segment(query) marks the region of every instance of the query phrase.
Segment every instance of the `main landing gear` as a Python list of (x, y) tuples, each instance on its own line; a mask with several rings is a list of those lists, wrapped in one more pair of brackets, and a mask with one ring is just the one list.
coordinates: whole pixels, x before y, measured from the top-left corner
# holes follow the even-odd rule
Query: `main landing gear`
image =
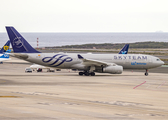
[(79, 72), (80, 77), (81, 76), (83, 75), (87, 76), (92, 75), (90, 76), (95, 76), (95, 73), (93, 72), (83, 71), (85, 72)]
[(146, 69), (145, 76), (148, 76), (148, 69)]

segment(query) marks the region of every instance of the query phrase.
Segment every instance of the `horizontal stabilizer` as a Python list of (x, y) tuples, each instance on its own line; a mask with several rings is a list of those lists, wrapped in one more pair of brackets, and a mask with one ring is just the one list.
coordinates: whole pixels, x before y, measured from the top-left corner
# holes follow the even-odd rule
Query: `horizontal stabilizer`
[(27, 54), (15, 53), (9, 53), (9, 55), (17, 58), (26, 60), (28, 57), (28, 55)]

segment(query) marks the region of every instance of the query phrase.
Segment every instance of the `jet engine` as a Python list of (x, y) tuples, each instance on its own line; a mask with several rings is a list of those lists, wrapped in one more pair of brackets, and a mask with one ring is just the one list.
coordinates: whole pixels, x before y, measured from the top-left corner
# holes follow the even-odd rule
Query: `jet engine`
[(113, 66), (111, 65), (103, 68), (103, 72), (106, 73), (117, 74), (121, 74), (123, 70), (123, 67), (118, 65)]

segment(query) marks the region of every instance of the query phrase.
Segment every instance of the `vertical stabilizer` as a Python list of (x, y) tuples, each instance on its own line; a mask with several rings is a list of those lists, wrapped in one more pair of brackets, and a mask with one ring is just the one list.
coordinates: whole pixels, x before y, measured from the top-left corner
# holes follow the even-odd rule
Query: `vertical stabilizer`
[(36, 50), (26, 41), (14, 27), (6, 27), (6, 28), (9, 38), (10, 39), (13, 50), (15, 53), (38, 53), (40, 52)]
[(5, 53), (8, 49), (9, 51), (10, 41), (11, 40), (8, 40), (5, 45), (4, 45), (0, 51), (0, 53)]
[(126, 44), (121, 50), (119, 53), (120, 54), (127, 54), (128, 53), (129, 45), (130, 44)]

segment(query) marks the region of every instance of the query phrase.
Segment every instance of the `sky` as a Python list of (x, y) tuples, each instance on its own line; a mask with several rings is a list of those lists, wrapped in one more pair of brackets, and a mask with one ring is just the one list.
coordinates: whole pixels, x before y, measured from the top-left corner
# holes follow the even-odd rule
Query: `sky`
[(5, 26), (12, 26), (20, 32), (154, 32), (159, 31), (168, 32), (168, 0), (0, 0), (0, 32), (6, 32)]

